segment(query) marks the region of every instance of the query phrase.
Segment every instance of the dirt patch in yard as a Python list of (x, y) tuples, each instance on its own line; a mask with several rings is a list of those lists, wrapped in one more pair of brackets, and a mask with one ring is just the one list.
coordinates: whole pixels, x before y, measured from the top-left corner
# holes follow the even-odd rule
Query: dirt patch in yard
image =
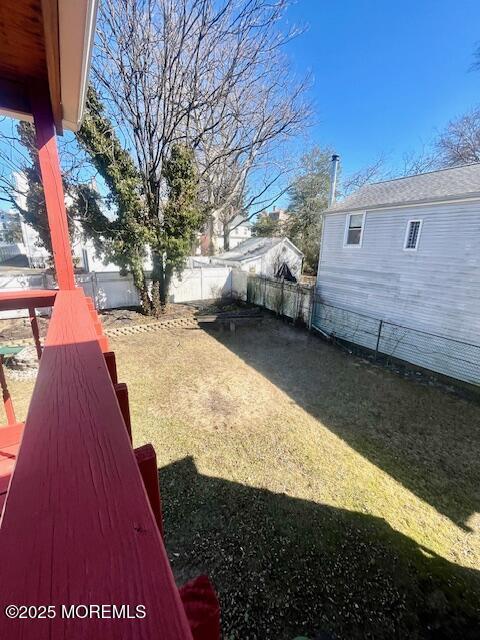
[[(29, 339), (33, 342), (32, 331), (29, 317), (25, 318), (17, 318), (0, 320), (0, 344), (14, 344), (15, 342)], [(37, 319), (40, 335), (42, 339), (45, 337), (48, 327), (49, 319), (45, 317), (38, 317)]]
[[(178, 583), (204, 572), (213, 580), (220, 597), (224, 640), (291, 640), (297, 635), (323, 639), (471, 639), (480, 637), (480, 475), (478, 456), (480, 445), (480, 406), (431, 386), (420, 385), (348, 355), (310, 335), (270, 318), (260, 325), (244, 326), (234, 333), (177, 328), (111, 339), (118, 358), (119, 379), (128, 382), (135, 446), (152, 441), (157, 452), (167, 548)], [(28, 383), (11, 382), (12, 396), (20, 416), (26, 405)]]
[[(108, 329), (147, 324), (179, 318), (207, 315), (219, 312), (240, 310), (250, 306), (239, 302), (225, 299), (223, 300), (209, 300), (183, 304), (178, 303), (172, 304), (167, 304), (163, 314), (157, 318), (143, 314), (137, 309), (113, 309), (98, 312), (104, 329)], [(33, 339), (29, 318), (14, 318), (12, 319), (0, 319), (0, 344), (12, 344), (16, 342)], [(37, 316), (41, 339), (45, 338), (48, 327), (49, 317)]]

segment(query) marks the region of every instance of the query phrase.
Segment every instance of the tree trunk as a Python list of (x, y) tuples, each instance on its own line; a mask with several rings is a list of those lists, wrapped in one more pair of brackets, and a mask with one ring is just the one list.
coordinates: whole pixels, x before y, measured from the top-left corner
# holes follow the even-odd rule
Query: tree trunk
[(160, 290), (159, 295), (162, 308), (164, 308), (168, 300), (168, 296), (171, 280), (173, 273), (173, 269), (171, 265), (167, 261), (164, 268), (163, 274), (163, 278), (160, 284)]
[(148, 283), (144, 272), (143, 265), (137, 265), (131, 269), (134, 284), (138, 292), (143, 313), (147, 315), (152, 315), (152, 306), (148, 290)]
[(154, 315), (158, 317), (162, 312), (161, 292), (163, 288), (164, 269), (163, 268), (163, 258), (161, 254), (152, 251), (152, 286), (151, 290), (152, 306), (152, 311)]
[(224, 225), (223, 233), (224, 243), (223, 241), (224, 247), (224, 251), (229, 251), (230, 245), (230, 230), (228, 226), (229, 225)]
[(153, 265), (152, 274), (152, 303), (153, 313), (157, 316), (164, 312), (168, 299), (169, 289), (173, 272), (173, 268), (165, 257), (155, 252), (152, 252), (152, 261)]

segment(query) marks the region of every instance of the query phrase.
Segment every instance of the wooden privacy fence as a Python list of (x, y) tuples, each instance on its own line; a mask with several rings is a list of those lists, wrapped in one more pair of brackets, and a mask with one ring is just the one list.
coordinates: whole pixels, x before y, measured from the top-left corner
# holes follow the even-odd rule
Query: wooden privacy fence
[(248, 302), (265, 308), (276, 313), (277, 315), (286, 317), (296, 322), (301, 322), (308, 325), (310, 320), (313, 288), (308, 285), (303, 285), (296, 283), (292, 283), (282, 279), (271, 278), (257, 275), (245, 274), (246, 278), (246, 295), (243, 299)]

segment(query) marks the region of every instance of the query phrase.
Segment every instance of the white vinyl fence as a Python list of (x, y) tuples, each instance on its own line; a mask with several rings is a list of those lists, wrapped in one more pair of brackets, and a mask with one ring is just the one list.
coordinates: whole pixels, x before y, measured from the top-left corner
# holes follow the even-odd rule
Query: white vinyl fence
[[(186, 302), (232, 296), (232, 269), (228, 267), (206, 267), (186, 268), (180, 278), (176, 276), (172, 280), (169, 296), (170, 302)], [(96, 308), (100, 310), (138, 306), (139, 299), (131, 276), (122, 277), (118, 272), (93, 272), (85, 274), (76, 274), (76, 283), (83, 288), (87, 296), (91, 297), (94, 301)], [(18, 291), (30, 289), (54, 289), (56, 285), (53, 277), (44, 273), (37, 274), (13, 275), (0, 276), (0, 291)], [(28, 316), (28, 312), (23, 310), (0, 312), (0, 319)]]
[[(0, 292), (9, 292), (29, 290), (46, 289), (51, 288), (47, 274), (41, 272), (38, 274), (9, 274), (0, 276)], [(9, 311), (0, 311), (0, 319), (4, 319), (20, 317), (28, 317), (28, 310), (13, 310)]]

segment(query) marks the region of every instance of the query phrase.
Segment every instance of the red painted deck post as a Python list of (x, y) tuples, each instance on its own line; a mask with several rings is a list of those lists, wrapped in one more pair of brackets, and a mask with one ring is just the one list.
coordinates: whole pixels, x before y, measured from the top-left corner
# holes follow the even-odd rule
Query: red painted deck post
[(0, 356), (0, 385), (2, 389), (3, 398), (5, 411), (8, 425), (13, 425), (17, 422), (15, 414), (12, 400), (10, 394), (8, 390), (3, 367), (3, 356)]
[(107, 353), (110, 349), (109, 344), (107, 336), (103, 335), (99, 336), (98, 335), (98, 340), (102, 353)]
[(115, 352), (109, 351), (104, 353), (104, 357), (106, 362), (107, 368), (109, 372), (112, 383), (115, 385), (118, 383), (118, 378), (117, 373)]
[(115, 383), (114, 387), (120, 408), (125, 424), (130, 440), (131, 442), (132, 440), (131, 421), (129, 405), (128, 393), (128, 389), (126, 383)]
[(30, 98), (31, 106), (36, 132), (36, 137), (41, 175), (43, 185), (57, 281), (60, 289), (70, 290), (75, 288), (74, 271), (67, 219), (64, 198), (64, 194), (55, 134), (55, 128), (51, 105), (47, 86), (36, 85), (32, 88)]
[(146, 444), (134, 450), (137, 461), (149, 501), (159, 529), (162, 539), (164, 536), (161, 506), (161, 502), (159, 486), (158, 473), (156, 454), (152, 444)]
[(35, 310), (35, 307), (30, 306), (28, 310), (29, 310), (30, 324), (31, 324), (32, 332), (34, 338), (38, 359), (40, 360), (42, 354), (42, 350), (40, 340), (38, 323)]

